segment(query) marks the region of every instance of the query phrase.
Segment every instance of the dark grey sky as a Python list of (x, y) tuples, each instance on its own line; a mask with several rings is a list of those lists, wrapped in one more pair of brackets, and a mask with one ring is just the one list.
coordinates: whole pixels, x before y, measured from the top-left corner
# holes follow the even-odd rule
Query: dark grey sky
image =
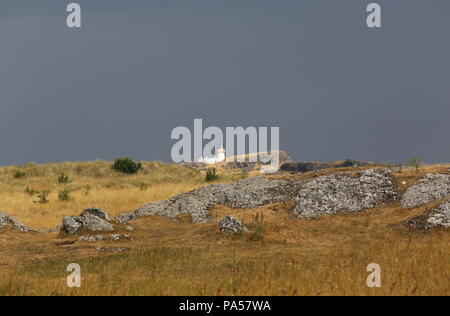
[(355, 0), (168, 0), (79, 0), (83, 11), (82, 30), (67, 29), (65, 6), (72, 1), (50, 0), (2, 0), (0, 5), (0, 165), (55, 161), (104, 159), (109, 160), (126, 155), (145, 160), (170, 160), (171, 132), (175, 126), (193, 126), (193, 118), (203, 118), (206, 126), (280, 126), (281, 147), (297, 160), (331, 160), (352, 157), (365, 160), (398, 162), (418, 155), (428, 162), (449, 161), (450, 109), (450, 0), (413, 0), (379, 1), (383, 8), (383, 29), (369, 30), (365, 23), (367, 1)]

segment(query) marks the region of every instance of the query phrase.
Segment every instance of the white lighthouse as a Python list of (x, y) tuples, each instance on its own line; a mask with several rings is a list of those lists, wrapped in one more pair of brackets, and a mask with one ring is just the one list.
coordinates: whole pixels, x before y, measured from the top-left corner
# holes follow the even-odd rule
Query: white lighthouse
[(221, 148), (217, 150), (217, 153), (215, 157), (202, 157), (197, 161), (200, 162), (208, 164), (213, 164), (225, 161), (226, 157), (226, 152), (224, 148), (222, 146)]

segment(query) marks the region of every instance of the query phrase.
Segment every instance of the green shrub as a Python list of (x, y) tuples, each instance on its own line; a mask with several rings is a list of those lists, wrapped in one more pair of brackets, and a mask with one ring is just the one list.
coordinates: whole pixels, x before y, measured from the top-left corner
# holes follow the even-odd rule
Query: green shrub
[(22, 171), (18, 170), (16, 170), (13, 175), (14, 178), (17, 179), (21, 179), (25, 177), (26, 175), (26, 173)]
[(132, 159), (128, 157), (123, 157), (125, 158), (119, 158), (115, 160), (112, 169), (118, 172), (124, 173), (127, 174), (134, 174), (138, 172), (138, 171), (142, 169), (142, 165), (141, 163), (137, 163)]
[(63, 173), (59, 176), (58, 181), (58, 183), (65, 184), (65, 183), (69, 183), (70, 182), (70, 178), (65, 174)]
[(206, 178), (205, 178), (207, 182), (210, 182), (215, 181), (220, 177), (217, 174), (217, 170), (214, 168), (208, 168), (206, 171)]
[(71, 201), (73, 199), (71, 195), (71, 193), (69, 189), (65, 189), (61, 191), (60, 191), (58, 195), (58, 199), (63, 202)]

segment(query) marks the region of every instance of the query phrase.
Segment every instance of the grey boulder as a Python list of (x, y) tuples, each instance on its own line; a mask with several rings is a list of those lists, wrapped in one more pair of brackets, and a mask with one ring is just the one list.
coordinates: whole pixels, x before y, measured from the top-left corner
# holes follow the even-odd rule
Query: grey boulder
[(416, 208), (429, 203), (438, 201), (450, 196), (450, 175), (444, 174), (428, 174), (408, 189), (402, 198), (401, 203), (403, 207), (408, 208)]
[(107, 212), (102, 209), (94, 207), (83, 210), (80, 215), (80, 216), (84, 216), (88, 214), (93, 215), (107, 221), (111, 221), (111, 217), (110, 216)]
[(427, 230), (435, 228), (450, 228), (450, 199), (448, 201), (442, 204), (438, 207), (432, 210), (430, 213), (417, 217), (406, 222), (406, 225), (411, 228), (416, 228), (420, 229)]
[(71, 216), (63, 218), (62, 226), (61, 230), (66, 233), (71, 235), (76, 233), (83, 229), (95, 232), (105, 232), (114, 231), (114, 226), (105, 220), (91, 214), (86, 214), (82, 216)]
[(236, 219), (231, 216), (227, 216), (219, 223), (219, 227), (221, 232), (224, 233), (230, 233), (234, 234), (246, 232), (248, 231), (246, 227), (240, 221)]
[(297, 199), (297, 204), (293, 212), (300, 218), (310, 219), (318, 216), (335, 214), (345, 212), (356, 212), (382, 206), (397, 199), (398, 194), (391, 171), (387, 169), (371, 169), (356, 173), (342, 173), (323, 176), (310, 181), (305, 184), (299, 192)]

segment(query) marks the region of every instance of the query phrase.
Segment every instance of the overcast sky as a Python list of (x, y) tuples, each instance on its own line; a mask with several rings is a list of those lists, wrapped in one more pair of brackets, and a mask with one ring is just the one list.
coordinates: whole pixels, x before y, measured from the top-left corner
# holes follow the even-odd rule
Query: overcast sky
[(65, 7), (71, 1), (51, 0), (1, 0), (0, 9), (0, 165), (20, 164), (28, 162), (73, 161), (100, 159), (111, 160), (120, 156), (130, 156), (140, 160), (170, 160), (171, 130), (178, 126), (192, 127), (194, 118), (203, 118), (205, 126), (279, 126), (281, 146), (297, 161), (325, 161), (352, 157), (363, 160), (399, 162), (418, 155), (428, 162), (450, 162), (450, 0), (411, 0), (381, 1), (383, 28), (374, 30), (366, 26), (366, 5), (373, 1), (351, 0), (116, 0), (79, 0), (82, 10), (82, 29), (67, 29)]

